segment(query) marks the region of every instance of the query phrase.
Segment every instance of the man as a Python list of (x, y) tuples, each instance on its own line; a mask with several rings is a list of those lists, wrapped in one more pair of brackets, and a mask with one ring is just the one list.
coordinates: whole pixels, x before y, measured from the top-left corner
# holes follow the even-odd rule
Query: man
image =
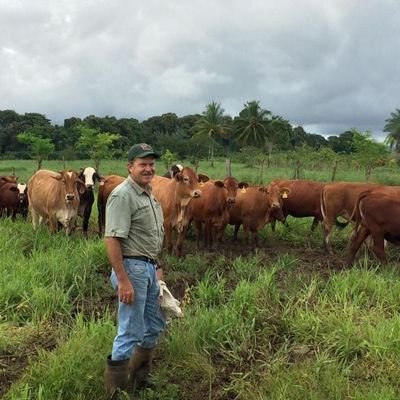
[(106, 209), (105, 244), (108, 258), (112, 267), (111, 281), (118, 294), (119, 301), (118, 310), (118, 332), (113, 342), (112, 354), (108, 356), (105, 374), (106, 391), (112, 396), (119, 390), (127, 390), (140, 387), (145, 387), (149, 384), (148, 377), (156, 344), (160, 335), (165, 328), (165, 320), (159, 305), (159, 281), (162, 272), (157, 265), (156, 260), (161, 250), (164, 236), (162, 207), (151, 193), (150, 184), (155, 173), (155, 159), (160, 157), (149, 145), (143, 143), (132, 146), (128, 153), (128, 169), (129, 175), (125, 181), (115, 188), (108, 198)]

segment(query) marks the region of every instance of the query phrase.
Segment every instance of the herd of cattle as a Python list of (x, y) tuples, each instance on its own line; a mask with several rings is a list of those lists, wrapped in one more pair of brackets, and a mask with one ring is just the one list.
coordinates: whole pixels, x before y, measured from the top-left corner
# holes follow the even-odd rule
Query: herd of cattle
[[(299, 218), (313, 216), (312, 231), (321, 222), (323, 230), (323, 245), (332, 254), (331, 235), (332, 229), (340, 216), (353, 223), (353, 229), (349, 239), (347, 264), (352, 264), (359, 249), (369, 236), (372, 240), (372, 251), (380, 261), (386, 262), (384, 240), (400, 245), (400, 187), (386, 186), (378, 184), (346, 182), (326, 183), (303, 180), (275, 180), (266, 185), (251, 185), (245, 182), (239, 182), (235, 177), (227, 177), (223, 180), (211, 180), (206, 175), (198, 174), (190, 168), (176, 165), (163, 176), (155, 176), (152, 182), (153, 194), (160, 203), (164, 212), (165, 245), (169, 252), (175, 251), (178, 256), (182, 255), (184, 239), (192, 222), (196, 230), (197, 246), (203, 239), (205, 248), (211, 250), (215, 242), (221, 241), (227, 224), (234, 225), (234, 239), (242, 224), (245, 241), (253, 247), (258, 246), (258, 231), (270, 222), (273, 231), (277, 220), (285, 223), (288, 215)], [(59, 172), (39, 170), (31, 177), (26, 185), (17, 182), (17, 178), (12, 176), (0, 176), (0, 212), (14, 218), (19, 212), (25, 219), (29, 210), (34, 229), (46, 220), (51, 234), (64, 227), (68, 235), (75, 229), (77, 216), (83, 219), (82, 228), (84, 235), (88, 236), (88, 225), (95, 197), (93, 190), (95, 183), (99, 183), (97, 202), (99, 236), (103, 235), (107, 199), (112, 190), (126, 178), (116, 175), (100, 176), (94, 168), (89, 167), (76, 172), (71, 170)]]
[(83, 217), (83, 224), (82, 229), (86, 237), (88, 232), (88, 226), (93, 204), (95, 199), (93, 189), (96, 182), (100, 182), (101, 178), (94, 168), (88, 167), (77, 172), (71, 171), (54, 172), (47, 170), (39, 170), (30, 178), (27, 184), (17, 182), (19, 177), (11, 176), (0, 176), (0, 214), (9, 216), (14, 220), (19, 213), (26, 219), (29, 209), (34, 229), (45, 219), (48, 223), (50, 232), (55, 233), (62, 225), (69, 235), (75, 228), (77, 215)]

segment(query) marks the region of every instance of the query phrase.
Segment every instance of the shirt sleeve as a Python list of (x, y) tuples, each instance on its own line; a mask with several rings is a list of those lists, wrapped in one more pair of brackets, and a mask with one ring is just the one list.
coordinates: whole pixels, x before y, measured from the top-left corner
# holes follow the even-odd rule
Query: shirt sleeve
[(110, 195), (107, 201), (106, 210), (105, 233), (105, 237), (110, 237), (127, 238), (130, 230), (131, 220), (131, 210), (130, 206), (129, 197), (126, 193), (117, 192)]

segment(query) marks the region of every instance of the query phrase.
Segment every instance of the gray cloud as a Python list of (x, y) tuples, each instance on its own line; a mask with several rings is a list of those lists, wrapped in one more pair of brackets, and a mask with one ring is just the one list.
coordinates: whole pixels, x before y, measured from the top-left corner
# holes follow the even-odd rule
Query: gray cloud
[(237, 115), (247, 101), (258, 99), (263, 107), (297, 125), (302, 125), (309, 132), (327, 135), (340, 133), (352, 127), (373, 132), (376, 137), (382, 138), (385, 121), (399, 104), (400, 82), (400, 67), (396, 57), (400, 52), (400, 7), (395, 0), (333, 0), (322, 2), (314, 0), (248, 1), (172, 0), (165, 3), (153, 0), (75, 1), (14, 1), (0, 0), (0, 109), (13, 109), (18, 112), (39, 112), (45, 114), (56, 124), (71, 116), (110, 115), (142, 119), (168, 112), (174, 112), (180, 116), (202, 112), (211, 100), (219, 101), (228, 114)]

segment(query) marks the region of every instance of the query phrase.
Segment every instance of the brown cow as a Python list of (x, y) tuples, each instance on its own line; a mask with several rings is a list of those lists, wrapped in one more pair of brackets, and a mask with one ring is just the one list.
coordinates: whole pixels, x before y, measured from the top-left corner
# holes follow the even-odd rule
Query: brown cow
[[(266, 186), (250, 186), (238, 191), (235, 203), (229, 211), (229, 224), (235, 226), (234, 237), (235, 241), (237, 238), (237, 234), (241, 224), (243, 224), (243, 230), (246, 242), (258, 247), (258, 231), (271, 221), (271, 212), (274, 218), (280, 221), (284, 221), (284, 216), (282, 212), (282, 196), (288, 195), (290, 191), (288, 188), (278, 188), (275, 184), (270, 184)], [(251, 232), (252, 238), (249, 237)]]
[(19, 193), (17, 184), (15, 183), (5, 182), (0, 188), (0, 204), (1, 216), (5, 212), (7, 216), (11, 216), (14, 221), (18, 210), (19, 200)]
[[(314, 231), (319, 222), (323, 221), (320, 204), (321, 198), (321, 193), (323, 188), (326, 184), (321, 182), (317, 182), (308, 180), (294, 180), (278, 179), (271, 182), (281, 188), (288, 188), (290, 191), (290, 196), (283, 196), (282, 212), (285, 218), (285, 225), (287, 225), (286, 218), (289, 215), (297, 218), (310, 217), (314, 217), (311, 227), (311, 231)], [(272, 220), (271, 223), (273, 232), (275, 229), (275, 220)]]
[(362, 192), (378, 188), (384, 186), (370, 183), (348, 182), (337, 182), (324, 185), (321, 194), (321, 212), (323, 219), (323, 228), (324, 234), (323, 243), (326, 250), (332, 254), (333, 250), (330, 241), (331, 232), (334, 224), (337, 224), (336, 218), (340, 216), (350, 221), (358, 197)]
[(399, 194), (391, 188), (387, 190), (383, 189), (374, 190), (361, 193), (358, 198), (354, 210), (353, 217), (356, 223), (349, 241), (349, 252), (346, 264), (351, 265), (362, 243), (371, 235), (372, 240), (372, 251), (381, 262), (386, 262), (386, 257), (384, 249), (384, 241), (386, 240), (395, 244), (400, 244), (400, 225), (398, 222), (400, 219), (400, 201)]
[(197, 246), (199, 247), (201, 235), (204, 234), (204, 246), (210, 250), (212, 249), (213, 239), (222, 236), (229, 219), (229, 207), (234, 204), (239, 185), (237, 179), (233, 177), (226, 177), (223, 181), (219, 180), (206, 182), (201, 188), (202, 192), (202, 197), (190, 203), (190, 213), (195, 224), (197, 233), (196, 237), (197, 241)]
[(189, 205), (192, 200), (200, 197), (202, 193), (198, 182), (206, 182), (210, 179), (205, 175), (200, 174), (198, 175), (190, 167), (184, 167), (181, 171), (176, 174), (173, 179), (158, 176), (154, 176), (152, 181), (153, 193), (156, 198), (161, 204), (163, 210), (165, 234), (165, 240), (167, 249), (171, 254), (173, 247), (173, 230), (177, 230), (177, 236), (175, 248), (177, 256), (182, 256), (182, 251), (183, 243), (191, 218)]
[[(33, 228), (36, 229), (43, 219), (48, 220), (50, 233), (55, 233), (57, 230), (58, 223), (65, 227), (67, 235), (70, 235), (75, 227), (75, 222), (79, 205), (79, 193), (77, 188), (77, 184), (79, 180), (76, 173), (72, 171), (55, 172), (47, 170), (38, 170), (30, 179), (28, 183), (28, 194), (29, 210), (32, 217)], [(81, 184), (84, 188), (84, 183), (80, 181)]]
[[(11, 176), (0, 176), (0, 188), (5, 184), (7, 183), (16, 184), (18, 179), (18, 177), (16, 177), (13, 175)], [(0, 216), (2, 216), (5, 212), (8, 216), (7, 209), (3, 207), (0, 207)]]
[(115, 175), (110, 175), (104, 177), (99, 183), (99, 187), (97, 200), (98, 216), (98, 222), (99, 236), (102, 236), (105, 225), (105, 213), (107, 200), (109, 196), (113, 189), (125, 180), (125, 178), (121, 176)]

